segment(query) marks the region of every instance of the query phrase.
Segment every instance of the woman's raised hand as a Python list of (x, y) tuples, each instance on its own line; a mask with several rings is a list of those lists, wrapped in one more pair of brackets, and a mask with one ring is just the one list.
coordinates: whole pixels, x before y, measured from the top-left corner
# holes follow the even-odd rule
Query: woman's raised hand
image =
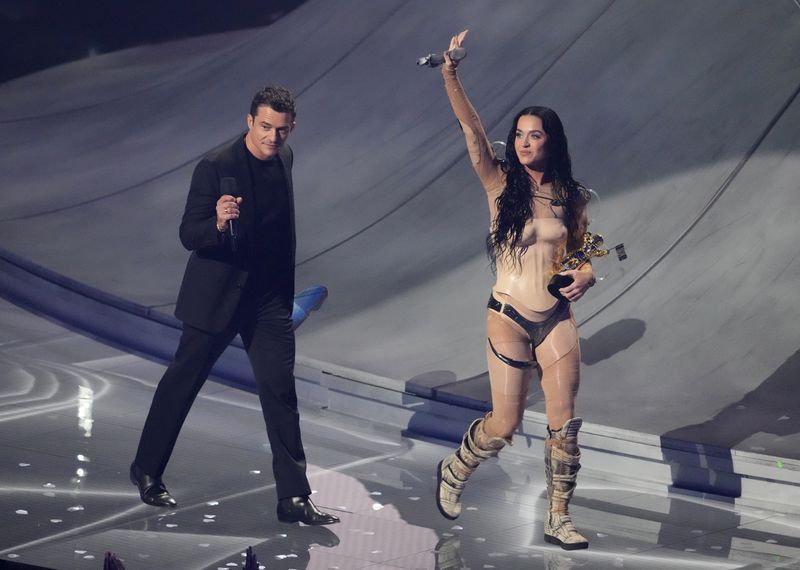
[[(450, 45), (448, 51), (461, 47), (467, 35), (468, 31), (467, 29), (452, 37), (450, 41)], [(445, 65), (451, 69), (455, 69), (459, 63), (450, 59), (447, 51), (444, 56), (445, 58)]]

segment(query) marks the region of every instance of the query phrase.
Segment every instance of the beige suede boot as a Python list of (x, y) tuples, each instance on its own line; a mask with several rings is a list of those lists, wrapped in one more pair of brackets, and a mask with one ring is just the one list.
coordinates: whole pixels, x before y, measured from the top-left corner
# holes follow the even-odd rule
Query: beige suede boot
[(452, 520), (458, 517), (461, 511), (460, 497), (469, 478), (481, 462), (496, 455), (509, 441), (500, 437), (492, 437), (486, 434), (483, 428), (485, 422), (491, 415), (491, 411), (483, 418), (479, 418), (472, 423), (463, 437), (462, 442), (459, 448), (440, 462), (437, 469), (437, 486), (436, 501), (439, 511), (447, 518)]
[(567, 550), (574, 550), (588, 548), (588, 541), (575, 528), (567, 508), (576, 487), (577, 474), (580, 468), (580, 452), (577, 442), (577, 436), (582, 423), (582, 418), (571, 418), (558, 430), (547, 429), (549, 436), (545, 441), (545, 470), (549, 503), (549, 507), (544, 526), (544, 540), (549, 543), (558, 545)]

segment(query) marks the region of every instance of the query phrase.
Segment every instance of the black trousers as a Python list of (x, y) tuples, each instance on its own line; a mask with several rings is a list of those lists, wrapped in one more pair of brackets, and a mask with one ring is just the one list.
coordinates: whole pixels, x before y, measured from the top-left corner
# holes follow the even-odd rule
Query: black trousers
[(269, 293), (255, 293), (246, 291), (230, 325), (222, 333), (213, 334), (185, 325), (175, 356), (158, 385), (141, 435), (135, 462), (146, 473), (157, 478), (163, 474), (186, 416), (213, 365), (236, 335), (240, 334), (253, 370), (273, 457), (273, 470), (278, 498), (307, 495), (311, 492), (306, 475), (306, 462), (300, 432), (294, 374), (295, 342), (291, 321), (292, 299)]

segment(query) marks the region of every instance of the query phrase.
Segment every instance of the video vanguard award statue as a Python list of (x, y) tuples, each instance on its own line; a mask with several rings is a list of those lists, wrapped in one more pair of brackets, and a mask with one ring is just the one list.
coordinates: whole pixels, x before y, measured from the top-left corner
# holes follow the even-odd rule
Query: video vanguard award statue
[[(604, 242), (603, 235), (586, 232), (583, 237), (583, 243), (580, 248), (568, 253), (560, 262), (558, 271), (551, 279), (547, 287), (549, 292), (555, 297), (561, 301), (568, 301), (558, 290), (565, 287), (574, 281), (571, 277), (558, 274), (558, 272), (578, 269), (594, 257), (602, 257), (608, 255), (610, 251), (603, 248)], [(618, 260), (623, 260), (627, 258), (624, 246), (624, 244), (620, 244), (610, 249), (617, 253)]]

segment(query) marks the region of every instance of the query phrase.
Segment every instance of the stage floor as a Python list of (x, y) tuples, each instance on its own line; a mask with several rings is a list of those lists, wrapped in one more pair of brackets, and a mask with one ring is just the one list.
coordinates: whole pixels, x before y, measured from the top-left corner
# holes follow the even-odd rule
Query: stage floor
[(445, 520), (434, 507), (434, 466), (451, 446), (405, 437), (397, 429), (318, 408), (302, 407), (302, 427), (315, 503), (341, 516), (341, 524), (320, 528), (281, 524), (273, 517), (276, 501), (263, 421), (254, 395), (208, 381), (188, 418), (164, 479), (181, 506), (172, 512), (142, 505), (126, 474), (162, 366), (113, 349), (0, 301), (0, 507), (0, 560), (57, 569), (100, 569), (105, 551), (115, 552), (129, 569), (209, 569), (242, 567), (245, 549), (251, 545), (265, 569), (513, 569), (630, 568), (653, 569), (800, 568), (800, 517), (747, 508), (696, 497), (672, 495), (665, 489), (628, 488), (593, 477), (588, 464), (580, 479), (572, 513), (591, 543), (589, 550), (569, 554), (542, 542), (542, 526), (545, 498), (541, 459), (508, 454), (481, 466), (464, 497), (465, 513), (456, 521)]

